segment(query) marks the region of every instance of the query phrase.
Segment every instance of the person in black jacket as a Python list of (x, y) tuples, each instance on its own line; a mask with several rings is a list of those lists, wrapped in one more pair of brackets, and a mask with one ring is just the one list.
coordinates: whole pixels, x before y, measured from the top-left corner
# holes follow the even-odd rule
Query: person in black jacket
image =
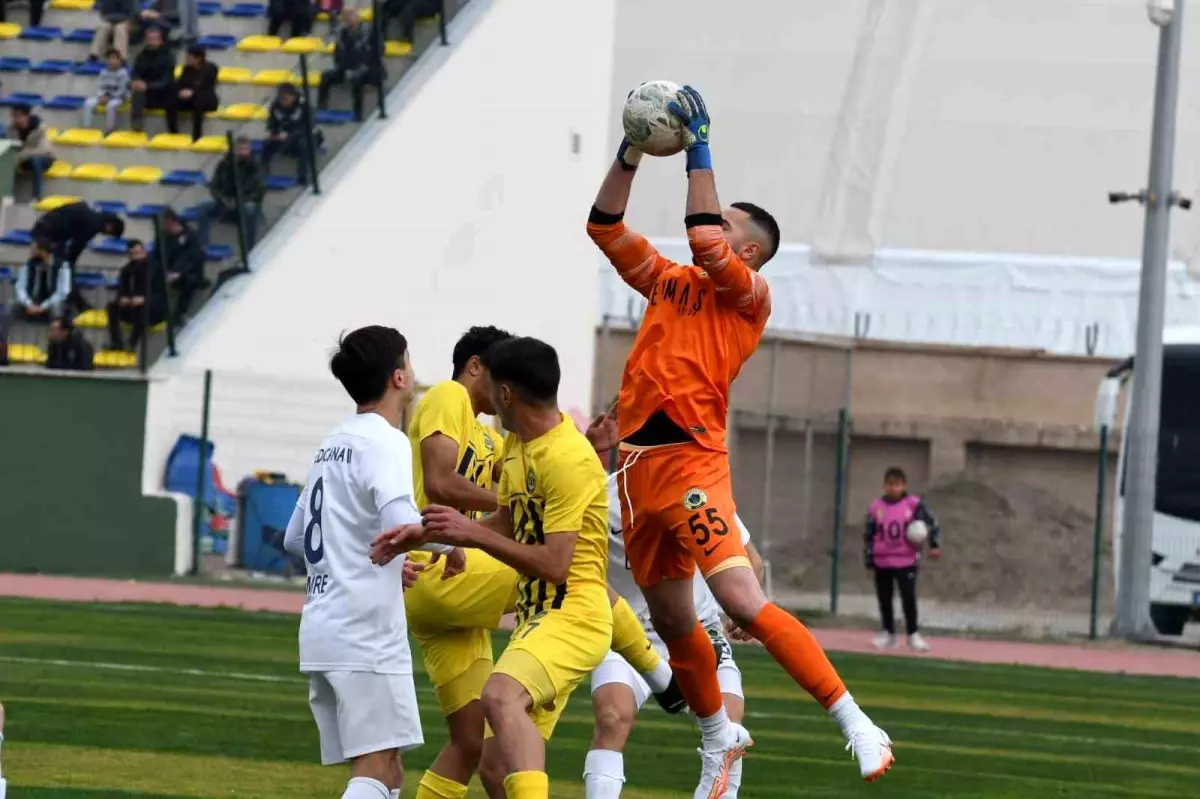
[(116, 298), (108, 305), (108, 324), (111, 350), (125, 350), (121, 327), (122, 323), (132, 326), (132, 332), (129, 339), (130, 349), (135, 350), (147, 327), (159, 324), (167, 318), (168, 298), (162, 269), (154, 268), (142, 242), (138, 240), (129, 240), (129, 260), (119, 273)]
[(168, 130), (173, 133), (178, 133), (178, 99), (174, 79), (175, 59), (170, 49), (164, 45), (163, 30), (157, 26), (152, 26), (145, 31), (145, 45), (134, 61), (131, 76), (132, 101), (131, 124), (134, 130), (144, 130), (144, 113), (146, 108), (165, 110)]
[(308, 36), (311, 31), (314, 17), (313, 5), (311, 0), (269, 0), (268, 7), (268, 35), (278, 36), (285, 22), (290, 24), (290, 37), (296, 37)]
[(50, 369), (89, 371), (93, 369), (94, 349), (74, 326), (72, 319), (68, 316), (53, 321), (50, 325), (46, 367)]
[(270, 107), (267, 123), (267, 136), (262, 153), (262, 164), (264, 172), (269, 176), (271, 163), (277, 154), (283, 154), (297, 159), (297, 179), (303, 186), (308, 184), (308, 155), (304, 124), (304, 108), (296, 86), (286, 82), (278, 87), (277, 95)]
[[(256, 240), (257, 225), (262, 216), (262, 205), (266, 190), (266, 178), (261, 166), (254, 157), (250, 139), (240, 135), (235, 142), (234, 151), (226, 154), (215, 169), (209, 186), (212, 199), (198, 205), (200, 238), (203, 246), (207, 246), (210, 241), (210, 228), (212, 220), (237, 221), (239, 210), (245, 230), (247, 247), (252, 248)], [(241, 207), (238, 206), (238, 194), (240, 188)]]
[(318, 107), (323, 110), (327, 108), (330, 90), (336, 85), (350, 81), (355, 119), (361, 122), (363, 117), (364, 88), (378, 79), (378, 61), (369, 28), (361, 24), (357, 10), (347, 9), (342, 13), (343, 26), (338, 35), (334, 53), (334, 68), (322, 72), (318, 95)]
[(80, 256), (94, 237), (102, 233), (112, 237), (121, 237), (124, 232), (124, 221), (115, 214), (98, 211), (80, 201), (61, 206), (42, 215), (36, 222), (32, 231), (33, 239), (50, 243), (57, 261), (75, 266)]
[(202, 137), (205, 113), (216, 110), (219, 104), (216, 89), (218, 74), (218, 67), (208, 61), (206, 49), (202, 46), (194, 44), (188, 48), (185, 64), (177, 84), (177, 106), (180, 110), (191, 111), (193, 141)]
[(196, 294), (209, 284), (204, 275), (205, 254), (198, 236), (169, 208), (164, 214), (163, 229), (164, 236), (163, 251), (168, 285), (178, 293), (172, 308), (172, 325), (177, 328), (182, 327), (185, 317)]

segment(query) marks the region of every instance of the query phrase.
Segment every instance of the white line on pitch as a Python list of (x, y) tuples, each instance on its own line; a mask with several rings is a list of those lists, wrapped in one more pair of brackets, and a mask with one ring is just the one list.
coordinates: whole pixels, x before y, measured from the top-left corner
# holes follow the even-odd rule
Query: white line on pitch
[(172, 674), (187, 676), (208, 677), (275, 683), (293, 683), (304, 679), (298, 674), (294, 677), (289, 677), (233, 672), (221, 672), (190, 668), (170, 668), (147, 665), (76, 661), (55, 659), (48, 659), (0, 656), (0, 662), (84, 668), (119, 671)]

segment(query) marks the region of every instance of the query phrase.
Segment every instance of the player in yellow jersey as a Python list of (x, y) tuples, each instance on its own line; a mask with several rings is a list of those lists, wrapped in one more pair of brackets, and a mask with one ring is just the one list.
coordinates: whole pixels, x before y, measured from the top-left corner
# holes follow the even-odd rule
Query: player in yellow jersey
[(602, 661), (612, 639), (613, 625), (606, 580), (608, 499), (605, 473), (589, 441), (556, 405), (560, 371), (557, 355), (550, 345), (529, 337), (497, 343), (482, 356), (492, 382), (492, 400), (506, 429), (513, 431), (506, 441), (497, 512), (478, 523), (443, 505), (425, 508), (423, 525), (410, 525), (382, 534), (372, 547), (372, 559), (382, 563), (429, 540), (480, 549), (518, 570), (517, 627), (483, 688), (483, 704), (487, 720), (495, 733), (495, 743), (508, 774), (503, 785), (508, 799), (549, 799), (549, 787), (545, 769), (545, 747), (572, 691)]

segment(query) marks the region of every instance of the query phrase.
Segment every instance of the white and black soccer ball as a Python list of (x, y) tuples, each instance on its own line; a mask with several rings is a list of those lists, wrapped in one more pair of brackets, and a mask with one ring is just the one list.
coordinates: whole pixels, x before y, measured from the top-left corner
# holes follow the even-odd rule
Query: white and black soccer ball
[(663, 157), (676, 154), (683, 149), (683, 128), (681, 122), (667, 109), (668, 103), (675, 101), (681, 87), (669, 81), (658, 80), (644, 83), (636, 88), (627, 98), (623, 109), (622, 120), (625, 136), (632, 145), (647, 155)]
[(911, 522), (906, 529), (906, 536), (909, 543), (918, 548), (922, 547), (928, 539), (929, 531), (927, 524), (923, 521), (918, 519)]

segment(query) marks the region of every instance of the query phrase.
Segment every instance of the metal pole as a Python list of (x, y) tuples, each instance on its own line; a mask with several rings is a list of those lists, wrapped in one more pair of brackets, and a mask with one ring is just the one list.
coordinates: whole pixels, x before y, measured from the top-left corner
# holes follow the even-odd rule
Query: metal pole
[(207, 454), (209, 434), (209, 421), (211, 405), (211, 392), (212, 370), (205, 370), (204, 377), (200, 445), (198, 453), (196, 492), (193, 503), (192, 536), (193, 559), (191, 573), (199, 574), (199, 564), (202, 512), (205, 496), (206, 479), (208, 464)]
[(141, 336), (139, 342), (139, 371), (144, 374), (147, 370), (148, 354), (148, 342), (150, 334), (150, 302), (152, 298), (153, 280), (153, 264), (148, 262), (144, 265), (145, 289), (145, 295), (141, 309)]
[(241, 179), (237, 167), (236, 144), (233, 130), (227, 130), (227, 136), (228, 155), (234, 179), (235, 196), (238, 239), (243, 268), (249, 270), (249, 248), (246, 233)]
[[(154, 226), (156, 260), (162, 275), (164, 286), (167, 286), (169, 266), (166, 261), (165, 236), (163, 230), (163, 214), (159, 213), (153, 217), (153, 228)], [(166, 332), (166, 338), (168, 355), (172, 357), (177, 356), (173, 316), (169, 293), (167, 299)]]
[(1095, 640), (1098, 636), (1099, 594), (1100, 564), (1104, 519), (1109, 426), (1105, 424), (1100, 427), (1100, 437), (1098, 457), (1096, 508), (1094, 526), (1089, 638)]
[(836, 616), (838, 612), (839, 570), (841, 543), (841, 531), (843, 520), (845, 500), (845, 469), (847, 450), (846, 442), (848, 423), (848, 413), (846, 407), (838, 411), (838, 431), (836, 461), (833, 540), (830, 585), (830, 614)]
[(378, 111), (381, 119), (387, 119), (387, 114), (385, 102), (384, 79), (384, 61), (385, 45), (382, 12), (382, 3), (378, 0), (372, 0), (372, 10), (373, 14), (372, 27), (372, 38), (374, 53)]
[(1126, 433), (1129, 437), (1127, 468), (1128, 487), (1124, 509), (1114, 632), (1128, 638), (1152, 637), (1155, 633), (1149, 614), (1149, 598), (1161, 391), (1167, 260), (1168, 249), (1180, 47), (1184, 0), (1177, 0), (1172, 20), (1160, 30), (1148, 188), (1146, 206), (1134, 379), (1131, 412)]
[(311, 101), (307, 57), (303, 53), (299, 55), (301, 82), (303, 97), (303, 113), (305, 128), (305, 156), (308, 162), (308, 170), (314, 195), (320, 195), (321, 191), (319, 181), (314, 126), (311, 110)]
[(445, 0), (442, 0), (439, 15), (439, 32), (441, 45), (444, 46), (448, 45), (448, 42), (446, 26), (446, 4)]
[(773, 581), (771, 575), (772, 545), (770, 532), (771, 518), (771, 501), (773, 490), (773, 477), (775, 454), (777, 373), (781, 340), (776, 337), (772, 345), (769, 367), (769, 383), (766, 412), (762, 514), (759, 533), (762, 544), (762, 556), (764, 564), (765, 588), (768, 598), (773, 596)]

